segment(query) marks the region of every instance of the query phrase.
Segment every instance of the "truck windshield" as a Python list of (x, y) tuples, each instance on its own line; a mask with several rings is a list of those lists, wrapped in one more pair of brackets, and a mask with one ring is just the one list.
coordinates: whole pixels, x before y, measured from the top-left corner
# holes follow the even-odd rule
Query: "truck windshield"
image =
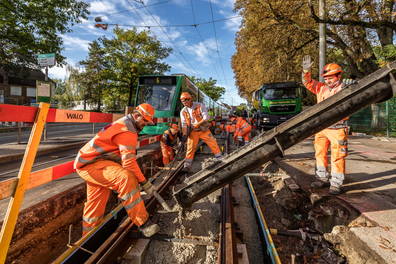
[(297, 98), (297, 89), (295, 88), (275, 88), (277, 89), (272, 88), (268, 88), (264, 90), (264, 99), (270, 100), (279, 99), (293, 99)]
[(171, 110), (173, 96), (174, 96), (176, 85), (165, 85), (161, 84), (157, 85), (140, 85), (138, 88), (138, 96), (137, 100), (138, 104), (144, 103), (148, 103), (152, 105), (156, 110), (162, 111), (167, 110)]

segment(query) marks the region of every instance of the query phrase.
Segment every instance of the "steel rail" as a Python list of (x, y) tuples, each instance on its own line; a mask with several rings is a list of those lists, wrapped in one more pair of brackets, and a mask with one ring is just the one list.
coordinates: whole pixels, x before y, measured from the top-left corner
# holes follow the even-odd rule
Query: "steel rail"
[(222, 189), (222, 193), (220, 197), (221, 211), (220, 237), (219, 249), (219, 257), (217, 263), (220, 264), (238, 264), (238, 258), (236, 244), (234, 222), (234, 214), (232, 202), (232, 189), (231, 185), (228, 185)]
[(244, 176), (249, 190), (249, 192), (251, 199), (252, 205), (254, 208), (258, 222), (259, 222), (260, 232), (260, 236), (265, 239), (263, 239), (264, 249), (265, 249), (264, 256), (268, 257), (267, 258), (267, 261), (271, 261), (271, 263), (276, 264), (281, 264), (281, 262), (275, 246), (273, 242), (271, 234), (266, 222), (263, 214), (253, 186), (252, 184), (249, 176)]
[[(110, 263), (110, 260), (119, 256), (119, 248), (125, 246), (124, 242), (128, 237), (128, 233), (134, 226), (127, 216), (121, 204), (116, 209), (106, 216), (105, 221), (103, 221), (101, 225), (93, 230), (81, 239), (72, 245), (72, 247), (61, 255), (54, 263)], [(172, 174), (164, 179), (159, 186), (157, 190), (158, 193), (162, 194), (177, 177), (183, 166), (183, 162), (181, 162), (173, 172)], [(147, 210), (152, 213), (156, 207), (157, 203), (156, 199), (152, 196), (147, 200), (145, 202)], [(89, 254), (86, 250), (93, 252), (93, 254)]]

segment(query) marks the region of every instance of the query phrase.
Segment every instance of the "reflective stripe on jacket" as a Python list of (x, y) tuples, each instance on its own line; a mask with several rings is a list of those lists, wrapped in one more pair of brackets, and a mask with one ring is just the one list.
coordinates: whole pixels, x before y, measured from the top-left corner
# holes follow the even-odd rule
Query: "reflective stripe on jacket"
[(139, 182), (146, 180), (138, 165), (136, 158), (136, 147), (138, 143), (138, 133), (131, 115), (128, 115), (123, 117), (102, 129), (98, 134), (80, 149), (74, 163), (74, 168), (78, 169), (88, 164), (94, 163), (97, 160), (112, 160), (122, 165), (122, 167), (133, 172)]

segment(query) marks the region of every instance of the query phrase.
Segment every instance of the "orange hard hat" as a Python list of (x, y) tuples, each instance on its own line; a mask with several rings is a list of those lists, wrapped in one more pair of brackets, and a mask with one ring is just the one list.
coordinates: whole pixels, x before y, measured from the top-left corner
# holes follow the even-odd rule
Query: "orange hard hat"
[(136, 111), (137, 111), (142, 115), (144, 119), (152, 123), (153, 123), (153, 121), (155, 110), (153, 106), (147, 103), (142, 103), (144, 104), (141, 104), (136, 107)]
[(179, 126), (176, 124), (171, 124), (170, 128), (177, 130), (179, 130)]
[(324, 77), (334, 75), (343, 72), (341, 66), (338, 66), (340, 65), (334, 63), (330, 63), (330, 64), (325, 65), (323, 69), (322, 76)]
[(181, 100), (186, 99), (192, 99), (192, 98), (191, 94), (187, 92), (183, 92), (180, 97)]

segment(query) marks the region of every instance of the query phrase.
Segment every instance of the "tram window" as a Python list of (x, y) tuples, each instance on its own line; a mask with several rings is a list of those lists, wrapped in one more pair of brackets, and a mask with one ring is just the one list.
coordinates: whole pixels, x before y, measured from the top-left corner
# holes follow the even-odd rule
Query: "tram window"
[(145, 102), (150, 104), (157, 110), (162, 111), (167, 110), (171, 110), (172, 102), (174, 95), (175, 89), (175, 85), (165, 85), (161, 84), (157, 85), (143, 85), (139, 86), (138, 101), (139, 104)]

